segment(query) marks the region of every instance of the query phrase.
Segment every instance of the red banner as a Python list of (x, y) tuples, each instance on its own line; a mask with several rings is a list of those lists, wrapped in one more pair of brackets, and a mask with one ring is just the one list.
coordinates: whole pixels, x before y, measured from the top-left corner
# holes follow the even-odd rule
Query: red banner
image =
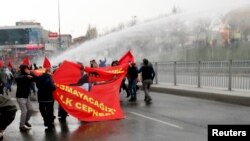
[(113, 79), (115, 77), (120, 77), (122, 75), (127, 73), (128, 64), (122, 64), (122, 65), (110, 67), (106, 67), (96, 68), (85, 67), (84, 70), (88, 74), (90, 82), (107, 81)]
[(57, 88), (54, 94), (54, 97), (65, 110), (71, 115), (83, 121), (99, 121), (115, 119), (120, 119), (124, 118), (124, 115), (120, 107), (119, 94), (119, 90), (121, 82), (123, 78), (121, 77), (115, 81), (108, 83), (93, 86), (90, 92), (89, 92), (85, 90), (79, 86), (71, 86), (56, 84)]
[(91, 79), (94, 75), (92, 74), (97, 74), (96, 79), (92, 81), (97, 83), (91, 87), (91, 91), (86, 91), (80, 86), (70, 86), (70, 84), (76, 84), (81, 77), (82, 76), (81, 67), (80, 65), (69, 61), (64, 61), (55, 73), (53, 77), (57, 87), (54, 93), (54, 97), (65, 110), (71, 115), (83, 121), (99, 121), (117, 119), (121, 119), (125, 117), (121, 109), (120, 104), (119, 91), (121, 83), (126, 73), (128, 65), (126, 64), (118, 66), (113, 67), (97, 68), (84, 68)]

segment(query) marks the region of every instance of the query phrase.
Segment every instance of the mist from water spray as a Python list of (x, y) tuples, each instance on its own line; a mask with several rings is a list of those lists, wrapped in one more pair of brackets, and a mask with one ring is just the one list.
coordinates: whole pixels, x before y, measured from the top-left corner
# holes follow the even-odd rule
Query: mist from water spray
[(133, 27), (128, 28), (121, 31), (112, 33), (108, 35), (86, 42), (74, 48), (67, 50), (59, 55), (55, 57), (51, 58), (52, 63), (56, 65), (64, 60), (67, 60), (83, 62), (85, 65), (89, 65), (90, 60), (94, 59), (98, 62), (99, 59), (107, 58), (108, 63), (111, 63), (112, 60), (116, 60), (120, 58), (123, 54), (129, 50), (131, 50), (133, 54), (137, 61), (141, 61), (143, 58), (147, 58), (151, 61), (165, 61), (185, 59), (184, 55), (179, 53), (182, 52), (191, 44), (189, 39), (187, 37), (193, 36), (194, 29), (196, 24), (203, 20), (210, 21), (210, 28), (214, 28), (214, 26), (219, 25), (221, 21), (220, 20), (222, 15), (229, 11), (229, 7), (227, 10), (223, 9), (225, 11), (212, 11), (195, 14), (193, 13), (185, 13), (168, 16), (157, 20), (137, 25)]

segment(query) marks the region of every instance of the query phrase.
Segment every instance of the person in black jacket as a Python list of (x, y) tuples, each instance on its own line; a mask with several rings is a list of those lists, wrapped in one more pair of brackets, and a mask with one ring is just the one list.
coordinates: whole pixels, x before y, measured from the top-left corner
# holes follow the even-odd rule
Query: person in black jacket
[(51, 74), (51, 69), (49, 68), (47, 68), (45, 72), (40, 76), (36, 78), (36, 85), (38, 89), (38, 93), (37, 93), (39, 105), (39, 109), (44, 121), (44, 126), (48, 127), (47, 130), (51, 130), (54, 129), (54, 118), (55, 120), (54, 111), (54, 103), (53, 92), (55, 89), (56, 88), (53, 81)]
[(134, 102), (132, 101), (136, 101), (137, 97), (136, 96), (136, 86), (138, 74), (138, 70), (136, 64), (134, 63), (129, 63), (128, 72), (127, 70), (128, 83), (129, 87), (128, 87), (130, 91), (131, 97), (129, 101)]
[(149, 91), (150, 87), (153, 82), (153, 80), (155, 76), (155, 72), (152, 66), (147, 59), (143, 59), (143, 66), (140, 68), (139, 73), (141, 72), (142, 73), (142, 77), (143, 89), (145, 94), (145, 98), (144, 101), (149, 102), (153, 101), (152, 100), (151, 95), (150, 97)]
[(33, 111), (33, 108), (31, 104), (30, 97), (30, 87), (33, 81), (34, 81), (35, 75), (30, 71), (28, 66), (24, 64), (23, 64), (19, 66), (20, 71), (16, 76), (16, 82), (17, 86), (16, 95), (17, 101), (21, 111), (20, 124), (20, 131), (27, 131), (32, 128), (31, 127), (30, 123), (27, 121), (29, 121)]

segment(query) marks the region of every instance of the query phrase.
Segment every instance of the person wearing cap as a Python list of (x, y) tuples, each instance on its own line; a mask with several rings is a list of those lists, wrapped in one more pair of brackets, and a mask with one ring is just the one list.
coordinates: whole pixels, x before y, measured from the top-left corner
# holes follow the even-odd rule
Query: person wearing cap
[(30, 130), (32, 126), (31, 125), (29, 122), (30, 119), (33, 111), (33, 108), (31, 104), (30, 97), (30, 87), (32, 83), (34, 80), (35, 76), (30, 70), (28, 66), (24, 64), (21, 64), (19, 68), (20, 70), (16, 76), (15, 78), (17, 86), (16, 93), (17, 102), (20, 108), (21, 112), (20, 123), (20, 128), (19, 126), (20, 131), (26, 131)]

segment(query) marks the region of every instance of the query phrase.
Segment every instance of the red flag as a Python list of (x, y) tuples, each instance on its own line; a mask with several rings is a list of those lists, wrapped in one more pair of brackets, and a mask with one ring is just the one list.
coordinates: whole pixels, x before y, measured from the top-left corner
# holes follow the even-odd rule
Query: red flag
[(13, 66), (11, 62), (9, 60), (8, 67), (11, 69), (13, 69)]
[(43, 67), (46, 68), (51, 68), (51, 64), (48, 58), (46, 57), (44, 58)]
[(134, 62), (134, 57), (131, 52), (130, 50), (120, 58), (119, 63), (120, 64), (131, 62)]
[(53, 75), (53, 80), (54, 78), (55, 83), (68, 85), (71, 84), (76, 84), (80, 78), (82, 73), (81, 70), (81, 66), (80, 64), (72, 63), (74, 62), (64, 61), (60, 66), (55, 72)]
[(124, 118), (124, 115), (120, 106), (119, 93), (120, 86), (121, 82), (123, 79), (123, 77), (120, 77), (120, 78), (112, 82), (103, 84), (101, 85), (96, 85), (92, 86), (92, 88), (90, 92), (89, 92), (78, 86), (69, 86), (58, 84), (56, 84), (56, 90), (54, 93), (54, 97), (59, 103), (68, 113), (82, 121), (100, 121), (116, 119), (120, 119)]
[(25, 56), (25, 58), (23, 60), (23, 64), (28, 65), (29, 67), (30, 63), (29, 56)]

